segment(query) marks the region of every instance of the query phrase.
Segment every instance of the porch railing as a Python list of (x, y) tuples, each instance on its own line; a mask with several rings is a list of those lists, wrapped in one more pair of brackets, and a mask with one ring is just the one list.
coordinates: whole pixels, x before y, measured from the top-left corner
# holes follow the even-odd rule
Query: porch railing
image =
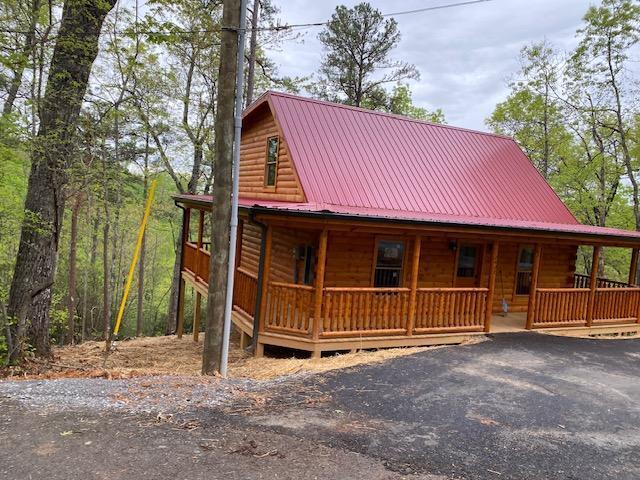
[(484, 327), (488, 289), (484, 288), (418, 288), (416, 298), (416, 308), (415, 333), (427, 333), (432, 331), (469, 330), (475, 329), (480, 330)]
[(268, 285), (265, 318), (265, 327), (269, 330), (276, 331), (298, 335), (308, 335), (311, 333), (312, 323), (311, 319), (313, 310), (314, 290), (313, 286), (291, 284), (276, 282), (270, 282)]
[(257, 276), (240, 268), (236, 269), (234, 284), (234, 288), (233, 305), (246, 313), (252, 317), (255, 315), (255, 304), (257, 292)]
[(538, 288), (536, 291), (536, 298), (534, 323), (534, 327), (545, 327), (563, 324), (573, 324), (584, 325), (587, 321), (587, 312), (590, 290), (582, 288), (578, 289), (566, 288)]
[(409, 307), (410, 288), (324, 288), (322, 316), (322, 328), (320, 334), (324, 336), (379, 335), (382, 334), (401, 334), (406, 332)]
[(206, 283), (208, 282), (209, 274), (209, 265), (210, 253), (203, 248), (198, 248), (196, 244), (188, 243), (184, 243), (183, 246), (184, 251), (183, 260), (183, 268), (191, 272), (195, 276), (196, 280), (201, 280)]
[[(626, 288), (632, 286), (627, 283), (619, 281), (609, 279), (602, 277), (598, 277), (596, 284), (597, 288)], [(574, 274), (574, 288), (589, 288), (590, 282), (590, 276), (582, 274)]]
[[(319, 336), (325, 338), (388, 335), (403, 335), (468, 331), (479, 331), (483, 329), (486, 315), (488, 288), (419, 288), (416, 292), (415, 313), (412, 330), (409, 323), (411, 292), (410, 288), (361, 288), (325, 287), (323, 291)], [(265, 316), (265, 328), (272, 331), (311, 336), (313, 327), (313, 316), (315, 301), (315, 289), (310, 286), (270, 282), (268, 288)]]
[[(589, 306), (590, 290), (583, 288), (578, 289), (564, 288), (538, 288), (536, 292), (533, 324), (534, 328), (541, 328), (566, 325), (584, 326), (589, 324)], [(592, 325), (615, 323), (637, 323), (640, 310), (640, 288), (632, 287), (614, 287), (612, 288), (596, 288), (594, 294), (591, 321)]]
[(636, 322), (638, 318), (640, 297), (640, 288), (602, 288), (596, 290), (595, 295), (593, 317), (593, 324), (612, 323), (629, 323)]
[(183, 268), (195, 274), (197, 270), (197, 261), (196, 257), (197, 253), (197, 245), (189, 243), (183, 243)]

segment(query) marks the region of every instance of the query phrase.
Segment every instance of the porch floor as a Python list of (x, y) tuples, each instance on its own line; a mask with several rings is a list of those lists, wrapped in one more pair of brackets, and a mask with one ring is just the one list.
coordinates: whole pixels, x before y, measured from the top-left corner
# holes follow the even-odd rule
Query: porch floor
[(490, 333), (504, 333), (524, 331), (526, 330), (526, 322), (527, 312), (510, 312), (505, 315), (501, 313), (492, 315)]

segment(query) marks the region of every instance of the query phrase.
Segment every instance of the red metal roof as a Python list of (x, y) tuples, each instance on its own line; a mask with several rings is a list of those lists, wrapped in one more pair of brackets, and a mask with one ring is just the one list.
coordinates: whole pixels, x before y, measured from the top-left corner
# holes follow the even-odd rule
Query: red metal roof
[[(267, 92), (244, 112), (245, 121), (260, 105), (269, 104), (282, 131), (307, 200), (303, 203), (239, 198), (240, 207), (260, 207), (285, 213), (316, 214), (466, 226), (489, 227), (639, 240), (640, 232), (583, 225), (579, 223), (513, 140), (503, 136), (425, 122), (389, 114), (275, 92)], [(177, 199), (211, 202), (211, 197), (180, 195)]]
[(451, 215), (470, 220), (479, 218), (573, 224), (579, 223), (511, 138), (431, 123), (379, 112), (268, 91), (265, 97), (271, 104), (288, 146), (308, 202), (345, 207), (388, 210), (421, 214)]

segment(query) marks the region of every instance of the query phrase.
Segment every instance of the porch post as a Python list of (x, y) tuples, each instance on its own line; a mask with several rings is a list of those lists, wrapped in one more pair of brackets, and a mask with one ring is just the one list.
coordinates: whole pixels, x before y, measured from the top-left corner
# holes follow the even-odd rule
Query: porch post
[(244, 227), (244, 219), (239, 219), (236, 243), (235, 269), (239, 268), (241, 258), (242, 250), (242, 242)]
[(200, 326), (201, 306), (201, 301), (202, 295), (197, 290), (196, 292), (195, 305), (193, 315), (193, 320), (192, 324), (193, 328), (193, 341), (198, 343)]
[(267, 302), (268, 287), (270, 272), (272, 236), (273, 230), (272, 226), (270, 224), (266, 226), (265, 239), (265, 252), (263, 264), (263, 269), (262, 282), (260, 286), (261, 293), (260, 302), (257, 337), (255, 340), (256, 349), (255, 350), (255, 356), (259, 357), (263, 356), (264, 346), (259, 340), (259, 336), (265, 329), (266, 310)]
[[(196, 281), (198, 280), (200, 268), (200, 257), (201, 253), (200, 251), (202, 247), (203, 234), (204, 220), (204, 211), (200, 210), (198, 230), (197, 248), (196, 255), (196, 266), (195, 277)], [(209, 279), (207, 277), (206, 282), (208, 283)]]
[(316, 277), (314, 314), (313, 321), (313, 330), (312, 335), (314, 341), (318, 340), (320, 331), (324, 282), (328, 235), (328, 229), (325, 227), (322, 231), (320, 238)]
[(491, 322), (493, 307), (493, 303), (495, 288), (495, 283), (498, 259), (499, 243), (497, 240), (492, 243), (492, 249), (487, 297), (486, 313), (485, 314), (484, 330), (486, 333), (490, 332)]
[(407, 324), (407, 335), (410, 336), (413, 334), (413, 330), (415, 326), (417, 291), (421, 245), (421, 241), (422, 237), (420, 235), (416, 235), (414, 239), (414, 243), (412, 263), (411, 285), (410, 286), (411, 289), (409, 303), (409, 310)]
[(185, 289), (186, 285), (184, 280), (181, 275), (179, 282), (178, 304), (177, 317), (176, 334), (178, 339), (182, 338), (184, 326), (184, 309), (185, 303), (184, 299), (185, 295)]
[(184, 295), (185, 283), (183, 279), (184, 260), (185, 252), (185, 245), (189, 238), (191, 209), (185, 208), (183, 211), (183, 215), (181, 244), (179, 249), (180, 259), (180, 272), (178, 284), (178, 300), (176, 314), (177, 312), (176, 323), (176, 328), (175, 333), (181, 332), (177, 338), (181, 338), (182, 334), (181, 327), (184, 323)]
[(635, 247), (632, 252), (628, 282), (629, 285), (637, 285), (637, 278), (638, 256), (639, 250)]
[(599, 261), (601, 250), (601, 246), (593, 246), (593, 252), (592, 263), (590, 277), (590, 282), (589, 286), (590, 290), (589, 294), (587, 310), (587, 316), (586, 327), (592, 327), (595, 296), (597, 285), (597, 278)]
[(532, 268), (532, 273), (527, 313), (526, 329), (531, 330), (533, 327), (535, 315), (535, 307), (540, 264), (542, 251), (542, 246), (538, 243), (536, 243), (534, 251), (534, 260)]

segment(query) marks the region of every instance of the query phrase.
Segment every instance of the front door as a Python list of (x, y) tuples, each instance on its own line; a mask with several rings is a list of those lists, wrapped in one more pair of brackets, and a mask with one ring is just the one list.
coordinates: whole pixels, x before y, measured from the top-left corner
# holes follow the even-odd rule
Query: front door
[(458, 247), (455, 277), (455, 287), (466, 288), (478, 287), (480, 284), (480, 272), (482, 249), (481, 245), (463, 244)]

